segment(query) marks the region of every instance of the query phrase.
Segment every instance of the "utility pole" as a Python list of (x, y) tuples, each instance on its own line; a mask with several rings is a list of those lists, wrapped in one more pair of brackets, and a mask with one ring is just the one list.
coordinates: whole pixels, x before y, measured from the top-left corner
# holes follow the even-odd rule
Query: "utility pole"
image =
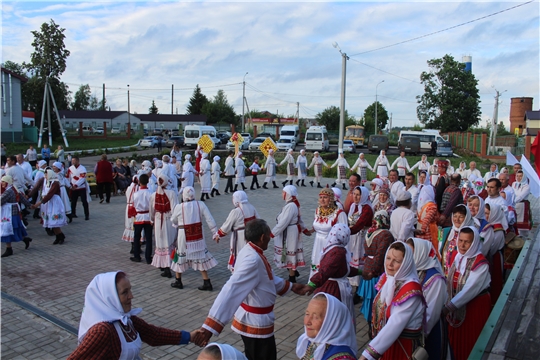
[(174, 84), (172, 84), (171, 101), (171, 114), (174, 114)]
[(392, 130), (392, 113), (390, 114), (389, 129), (389, 134)]
[(488, 153), (495, 154), (496, 140), (497, 135), (498, 117), (499, 98), (501, 94), (507, 91), (507, 90), (503, 91), (502, 93), (495, 89), (496, 92), (494, 108), (494, 112), (490, 134), (490, 139), (488, 149)]
[(130, 139), (131, 135), (131, 131), (130, 114), (130, 95), (129, 84), (127, 85), (128, 89), (127, 93), (128, 97), (128, 139)]
[(245, 104), (246, 100), (245, 95), (245, 78), (248, 74), (248, 72), (246, 72), (243, 78), (243, 88), (242, 107), (242, 132), (245, 132)]
[(379, 85), (385, 81), (383, 80), (377, 84), (376, 89), (376, 94), (375, 111), (375, 136), (377, 133), (377, 129), (378, 125), (377, 120), (378, 102), (378, 95), (377, 90)]
[(102, 97), (103, 95), (101, 110), (103, 111), (107, 110), (105, 108), (105, 84), (103, 84), (102, 93), (103, 93)]
[(345, 123), (345, 107), (346, 85), (346, 63), (349, 58), (346, 53), (342, 52), (337, 42), (334, 42), (333, 45), (334, 48), (339, 49), (338, 50), (342, 56), (342, 68), (341, 91), (340, 112), (339, 133), (338, 148), (338, 152), (343, 150), (344, 125)]

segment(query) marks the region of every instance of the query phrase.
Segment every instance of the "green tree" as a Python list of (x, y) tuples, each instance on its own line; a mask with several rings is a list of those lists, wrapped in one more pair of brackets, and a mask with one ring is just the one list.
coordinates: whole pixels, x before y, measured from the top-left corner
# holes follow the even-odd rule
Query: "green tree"
[[(340, 114), (340, 108), (335, 106), (330, 106), (321, 112), (317, 114), (315, 118), (318, 124), (322, 126), (326, 126), (328, 130), (339, 130)], [(345, 126), (355, 124), (356, 122), (354, 118), (349, 115), (346, 109), (345, 112)]]
[(94, 94), (93, 93), (90, 97), (89, 105), (87, 110), (94, 111), (102, 110), (103, 101), (99, 101), (96, 95)]
[(505, 126), (502, 120), (498, 123), (497, 130), (497, 136), (514, 135), (508, 131)]
[(158, 109), (156, 105), (155, 106), (155, 102), (156, 101), (152, 100), (152, 105), (149, 109), (149, 114), (158, 114)]
[(202, 110), (202, 114), (207, 115), (207, 122), (212, 124), (215, 123), (224, 123), (233, 124), (237, 125), (239, 117), (235, 112), (233, 106), (229, 104), (226, 96), (223, 90), (218, 90), (217, 94), (213, 99), (203, 106)]
[(2, 63), (2, 67), (18, 75), (26, 77), (28, 76), (23, 65), (7, 60), (6, 62)]
[(89, 84), (84, 84), (86, 85), (81, 85), (79, 89), (75, 94), (73, 103), (71, 105), (72, 110), (89, 110), (89, 107), (91, 99), (91, 90)]
[(480, 101), (478, 86), (478, 81), (472, 72), (465, 71), (465, 65), (455, 60), (452, 56), (447, 54), (442, 59), (432, 59), (427, 62), (430, 70), (421, 74), (420, 78), (424, 88), (424, 94), (417, 97), (417, 114), (419, 121), (428, 128), (438, 129), (444, 132), (451, 131), (463, 131), (479, 123), (481, 113), (479, 105)]
[(375, 107), (377, 104), (377, 131), (384, 129), (387, 125), (389, 118), (388, 113), (383, 104), (377, 101), (369, 105), (364, 111), (363, 117), (366, 134), (375, 134)]
[(198, 84), (197, 84), (192, 96), (187, 107), (187, 114), (194, 115), (202, 114), (202, 110), (204, 106), (205, 105), (209, 102), (208, 98), (203, 94), (202, 93), (200, 88)]
[[(66, 69), (66, 61), (71, 52), (66, 49), (64, 42), (65, 38), (65, 29), (60, 27), (51, 18), (50, 23), (43, 23), (39, 31), (32, 31), (34, 38), (32, 45), (35, 51), (31, 54), (30, 63), (23, 63), (23, 67), (29, 72), (29, 81), (23, 85), (23, 108), (27, 110), (32, 111), (36, 114), (36, 122), (39, 124), (43, 107), (43, 97), (46, 79), (48, 77), (56, 104), (59, 110), (63, 110), (68, 109), (71, 101), (70, 96), (70, 92), (68, 86), (60, 80), (60, 77)], [(54, 112), (50, 112), (53, 120), (53, 136), (56, 137), (60, 136), (58, 121), (55, 116)]]

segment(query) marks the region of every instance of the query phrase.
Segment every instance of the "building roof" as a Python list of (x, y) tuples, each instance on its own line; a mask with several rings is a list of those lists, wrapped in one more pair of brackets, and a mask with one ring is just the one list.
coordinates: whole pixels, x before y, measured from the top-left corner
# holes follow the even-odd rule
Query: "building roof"
[(83, 111), (85, 110), (78, 111), (64, 110), (60, 110), (59, 113), (61, 118), (78, 119), (113, 119), (123, 114), (128, 113), (125, 111)]
[(11, 75), (12, 76), (19, 79), (22, 83), (25, 83), (29, 80), (26, 77), (15, 73), (14, 72), (7, 69), (3, 67), (1, 67), (1, 71)]
[(207, 119), (206, 115), (195, 115), (173, 114), (135, 114), (142, 122), (172, 122), (179, 123), (177, 122), (192, 123), (190, 122), (202, 123), (200, 122), (206, 123)]
[(533, 111), (526, 111), (525, 116), (525, 120), (540, 120), (540, 110), (535, 110), (537, 111), (531, 110)]

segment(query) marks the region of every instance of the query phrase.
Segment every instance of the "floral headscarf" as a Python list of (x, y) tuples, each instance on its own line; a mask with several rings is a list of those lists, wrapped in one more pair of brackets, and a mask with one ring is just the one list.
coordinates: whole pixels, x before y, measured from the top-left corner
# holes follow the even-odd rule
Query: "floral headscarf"
[(372, 222), (372, 226), (367, 230), (366, 235), (366, 243), (369, 248), (373, 239), (380, 231), (384, 230), (388, 230), (390, 227), (390, 217), (387, 212), (388, 211), (382, 210), (378, 210), (374, 215)]

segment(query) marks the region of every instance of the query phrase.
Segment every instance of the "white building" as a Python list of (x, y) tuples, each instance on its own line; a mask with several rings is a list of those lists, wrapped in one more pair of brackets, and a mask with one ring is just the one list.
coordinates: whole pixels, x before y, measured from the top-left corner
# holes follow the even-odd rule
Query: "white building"
[(1, 70), (1, 114), (2, 118), (1, 123), (1, 141), (5, 143), (21, 142), (23, 140), (22, 111), (22, 102), (21, 89), (22, 83), (28, 82), (26, 78), (10, 71), (2, 67)]

